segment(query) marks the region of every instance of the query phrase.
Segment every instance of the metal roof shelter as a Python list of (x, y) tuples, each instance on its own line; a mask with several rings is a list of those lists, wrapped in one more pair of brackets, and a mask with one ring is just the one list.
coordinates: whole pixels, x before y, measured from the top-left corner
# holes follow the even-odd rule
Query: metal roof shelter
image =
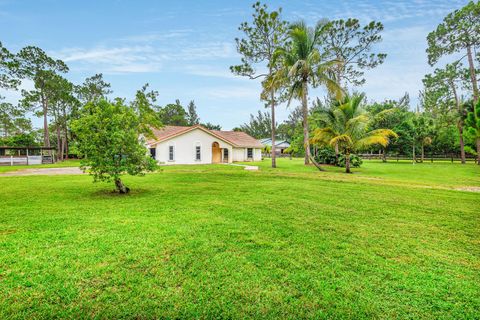
[(30, 146), (0, 146), (0, 165), (30, 165), (37, 164), (54, 163), (56, 159), (55, 154), (56, 147)]

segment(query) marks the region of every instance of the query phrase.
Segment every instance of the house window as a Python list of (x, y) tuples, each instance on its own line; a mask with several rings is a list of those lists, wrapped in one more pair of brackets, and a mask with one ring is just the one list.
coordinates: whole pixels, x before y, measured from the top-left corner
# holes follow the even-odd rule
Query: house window
[(153, 159), (156, 159), (156, 148), (150, 148), (150, 154)]
[(200, 146), (196, 146), (196, 153), (195, 157), (196, 161), (201, 161), (201, 148)]
[(253, 148), (247, 148), (247, 158), (252, 159), (253, 159)]
[(227, 148), (224, 148), (223, 151), (223, 160), (224, 162), (228, 162), (228, 153), (229, 153)]
[(169, 146), (169, 161), (174, 161), (174, 146)]

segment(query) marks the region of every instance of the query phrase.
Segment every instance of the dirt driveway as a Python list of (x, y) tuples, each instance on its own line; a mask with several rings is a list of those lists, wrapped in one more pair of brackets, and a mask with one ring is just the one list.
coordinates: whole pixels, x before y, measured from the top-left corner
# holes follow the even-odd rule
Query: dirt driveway
[(83, 174), (83, 172), (80, 168), (76, 167), (63, 167), (61, 168), (37, 168), (23, 169), (15, 171), (5, 172), (7, 173), (0, 174), (0, 176), (17, 176), (40, 175), (68, 175)]

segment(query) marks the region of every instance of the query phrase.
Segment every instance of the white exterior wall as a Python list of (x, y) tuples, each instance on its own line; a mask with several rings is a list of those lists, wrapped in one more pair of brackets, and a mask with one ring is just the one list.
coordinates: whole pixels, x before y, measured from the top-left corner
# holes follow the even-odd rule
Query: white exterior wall
[[(231, 163), (233, 159), (233, 146), (207, 133), (200, 129), (196, 129), (172, 138), (166, 141), (161, 142), (156, 145), (156, 160), (160, 163), (169, 165), (178, 164), (212, 164), (212, 143), (217, 142), (221, 148), (227, 148), (229, 151), (229, 163)], [(201, 160), (197, 161), (195, 157), (196, 155), (195, 149), (198, 144), (201, 148)], [(169, 146), (174, 146), (174, 161), (169, 161)], [(222, 152), (222, 161), (223, 159), (223, 149)]]
[(253, 148), (253, 159), (248, 159), (247, 156), (247, 149), (249, 148), (234, 148), (233, 151), (233, 161), (236, 162), (257, 161), (261, 161), (262, 157), (261, 149), (259, 148)]

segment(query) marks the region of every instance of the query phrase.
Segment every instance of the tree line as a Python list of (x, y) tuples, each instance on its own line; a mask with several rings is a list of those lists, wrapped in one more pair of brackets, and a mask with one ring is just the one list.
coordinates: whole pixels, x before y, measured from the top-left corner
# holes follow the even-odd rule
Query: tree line
[[(319, 20), (315, 26), (308, 26), (304, 21), (290, 22), (281, 19), (282, 8), (270, 11), (266, 5), (258, 2), (253, 5), (252, 21), (242, 23), (239, 28), (244, 38), (236, 38), (237, 50), (241, 56), (241, 64), (230, 67), (233, 73), (253, 79), (261, 79), (262, 92), (260, 97), (270, 109), (267, 113), (259, 111), (258, 115), (251, 115), (250, 121), (237, 128), (259, 138), (272, 137), (272, 167), (276, 167), (274, 144), (277, 137), (291, 141), (291, 147), (289, 151), (305, 157), (305, 165), (313, 160), (310, 154), (320, 148), (333, 151), (335, 158), (353, 152), (373, 152), (405, 154), (411, 153), (414, 159), (423, 160), (426, 150), (441, 153), (459, 152), (463, 164), (468, 153), (480, 157), (480, 108), (478, 104), (478, 65), (480, 54), (475, 55), (480, 44), (480, 2), (472, 2), (446, 16), (441, 24), (427, 36), (427, 56), (430, 66), (436, 66), (441, 58), (453, 60), (442, 68), (438, 67), (423, 79), (424, 87), (419, 94), (419, 104), (413, 109), (407, 94), (398, 100), (368, 101), (365, 95), (357, 91), (365, 82), (365, 71), (380, 66), (388, 56), (377, 49), (382, 39), (383, 24), (375, 20), (361, 26), (358, 19)], [(299, 105), (293, 109), (288, 119), (279, 125), (275, 119), (275, 107), (285, 101), (289, 107), (293, 101)], [(323, 87), (327, 93), (323, 99), (310, 97), (312, 88)], [(467, 67), (463, 67), (463, 60), (467, 60)]]
[[(56, 146), (59, 160), (67, 158), (71, 152), (77, 155), (76, 136), (71, 127), (72, 122), (80, 117), (82, 108), (89, 103), (98, 103), (102, 100), (108, 100), (112, 93), (111, 86), (100, 73), (87, 78), (80, 84), (74, 84), (66, 78), (69, 68), (65, 62), (51, 57), (42, 49), (34, 46), (28, 46), (13, 54), (0, 41), (0, 89), (19, 91), (22, 83), (33, 82), (33, 89), (29, 90), (21, 89), (21, 98), (17, 104), (6, 102), (4, 98), (0, 96), (0, 145), (15, 146), (27, 146), (42, 145), (46, 147)], [(135, 99), (128, 104), (139, 112), (141, 101), (146, 102), (158, 125), (167, 125), (188, 126), (201, 124), (210, 129), (220, 130), (221, 126), (209, 123), (201, 123), (194, 100), (190, 101), (185, 108), (178, 99), (173, 103), (162, 106), (157, 104), (158, 92), (148, 89), (148, 83), (136, 92)], [(27, 113), (43, 118), (43, 128), (39, 130), (34, 130)], [(125, 98), (112, 98), (112, 102), (118, 100), (126, 104)]]

